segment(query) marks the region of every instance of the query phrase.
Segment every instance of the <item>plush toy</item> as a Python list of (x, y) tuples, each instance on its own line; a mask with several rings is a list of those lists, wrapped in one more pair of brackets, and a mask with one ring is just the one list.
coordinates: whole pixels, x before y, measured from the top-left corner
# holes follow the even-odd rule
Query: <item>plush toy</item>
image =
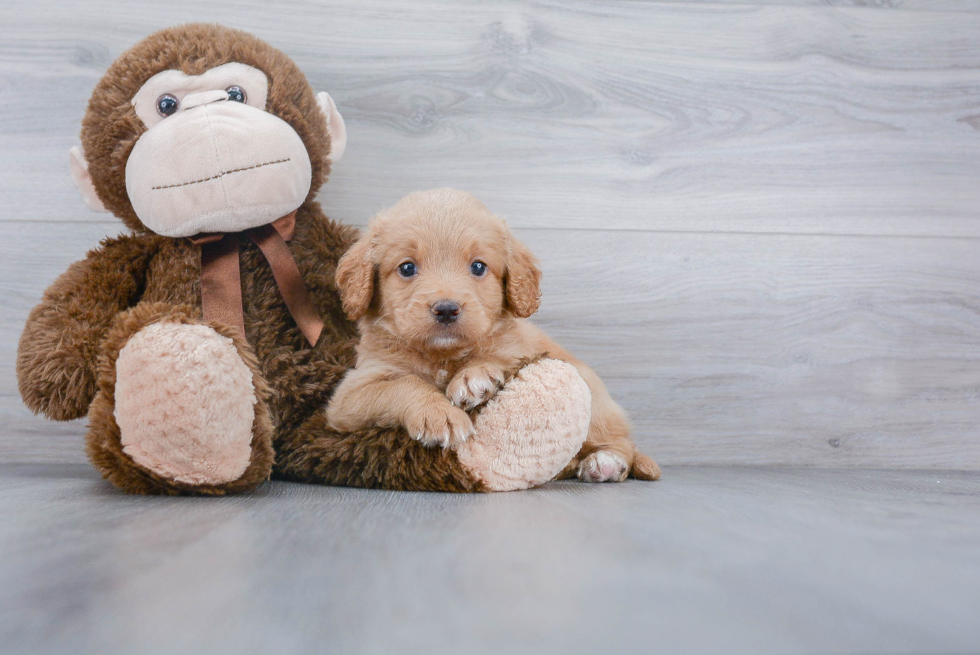
[(219, 494), (246, 491), (270, 477), (316, 483), (415, 490), (474, 491), (521, 489), (548, 481), (567, 467), (584, 441), (590, 413), (589, 389), (570, 365), (542, 358), (513, 373), (505, 387), (476, 417), (477, 436), (454, 450), (424, 447), (398, 428), (343, 435), (327, 428), (324, 409), (334, 387), (354, 360), (356, 325), (346, 319), (333, 281), (337, 261), (358, 233), (326, 218), (314, 198), (347, 143), (344, 122), (327, 93), (316, 94), (290, 58), (249, 34), (215, 25), (187, 25), (155, 33), (118, 58), (95, 88), (82, 124), (81, 147), (70, 150), (71, 173), (89, 208), (114, 213), (132, 232), (103, 242), (53, 283), (29, 318), (19, 345), (17, 368), (20, 392), (29, 409), (60, 421), (88, 416), (87, 454), (103, 476), (128, 493)]

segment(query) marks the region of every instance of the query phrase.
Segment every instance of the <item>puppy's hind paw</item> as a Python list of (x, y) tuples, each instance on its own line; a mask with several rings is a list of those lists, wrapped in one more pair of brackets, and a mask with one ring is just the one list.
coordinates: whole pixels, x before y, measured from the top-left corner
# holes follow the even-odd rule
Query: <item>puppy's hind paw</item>
[(504, 372), (500, 367), (492, 364), (484, 364), (465, 368), (456, 374), (447, 387), (446, 395), (455, 406), (468, 410), (474, 409), (491, 399), (503, 385), (505, 380)]
[(621, 482), (625, 480), (629, 472), (629, 465), (622, 455), (611, 450), (599, 450), (584, 458), (578, 466), (577, 476), (580, 481), (593, 483), (602, 482)]
[(475, 431), (472, 421), (465, 412), (443, 401), (439, 405), (431, 404), (421, 407), (411, 413), (405, 420), (405, 427), (411, 437), (419, 441), (426, 446), (436, 446), (447, 447), (461, 443), (473, 435)]

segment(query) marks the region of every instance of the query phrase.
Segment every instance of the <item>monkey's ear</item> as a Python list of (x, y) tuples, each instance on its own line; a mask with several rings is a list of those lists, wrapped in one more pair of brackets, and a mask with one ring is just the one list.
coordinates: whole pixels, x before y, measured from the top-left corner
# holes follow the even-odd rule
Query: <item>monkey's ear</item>
[(338, 263), (335, 277), (336, 285), (339, 290), (344, 310), (351, 320), (358, 320), (366, 314), (370, 306), (374, 289), (374, 264), (370, 257), (371, 245), (371, 238), (369, 233), (359, 239), (341, 258)]
[(511, 235), (509, 241), (509, 251), (505, 283), (507, 306), (514, 315), (521, 318), (527, 318), (536, 312), (540, 304), (540, 284), (541, 272), (537, 265), (537, 260), (528, 248)]
[(69, 151), (69, 163), (70, 173), (74, 184), (81, 194), (86, 205), (93, 211), (104, 212), (108, 211), (98, 196), (88, 170), (88, 163), (80, 146), (74, 146)]
[(344, 120), (331, 97), (325, 92), (319, 92), (316, 96), (319, 106), (327, 121), (327, 126), (331, 139), (331, 150), (328, 157), (331, 163), (335, 163), (340, 160), (345, 151), (347, 142), (347, 134)]

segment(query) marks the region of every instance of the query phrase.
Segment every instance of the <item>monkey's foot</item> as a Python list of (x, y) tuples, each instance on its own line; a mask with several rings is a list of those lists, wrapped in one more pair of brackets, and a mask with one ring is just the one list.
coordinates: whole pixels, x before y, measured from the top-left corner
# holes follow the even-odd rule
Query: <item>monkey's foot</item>
[(587, 385), (572, 365), (558, 360), (542, 359), (523, 368), (490, 400), (475, 421), (476, 434), (455, 449), (460, 462), (491, 491), (501, 491), (525, 489), (542, 484), (554, 478), (578, 452), (587, 436), (591, 414), (591, 395)]
[(251, 372), (239, 355), (231, 339), (222, 336), (206, 325), (155, 323), (137, 332), (121, 350), (116, 364), (117, 372), (115, 417), (120, 429), (123, 451), (137, 463), (163, 477), (190, 484), (220, 484), (238, 479), (249, 465), (256, 398)]
[(89, 411), (88, 454), (106, 478), (125, 490), (137, 493), (188, 493), (221, 494), (249, 489), (268, 477), (272, 465), (271, 426), (264, 399), (265, 387), (250, 350), (235, 329), (201, 324), (195, 319), (193, 310), (156, 305), (139, 306), (120, 315), (108, 336), (99, 372), (99, 391)]

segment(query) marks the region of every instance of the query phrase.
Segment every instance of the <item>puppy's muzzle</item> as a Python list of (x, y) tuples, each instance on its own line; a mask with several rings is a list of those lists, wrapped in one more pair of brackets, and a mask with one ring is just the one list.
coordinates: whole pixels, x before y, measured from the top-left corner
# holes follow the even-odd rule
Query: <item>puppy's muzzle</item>
[(461, 311), (460, 305), (456, 302), (452, 301), (440, 300), (435, 303), (431, 306), (430, 310), (437, 322), (444, 325), (448, 325), (457, 321)]

